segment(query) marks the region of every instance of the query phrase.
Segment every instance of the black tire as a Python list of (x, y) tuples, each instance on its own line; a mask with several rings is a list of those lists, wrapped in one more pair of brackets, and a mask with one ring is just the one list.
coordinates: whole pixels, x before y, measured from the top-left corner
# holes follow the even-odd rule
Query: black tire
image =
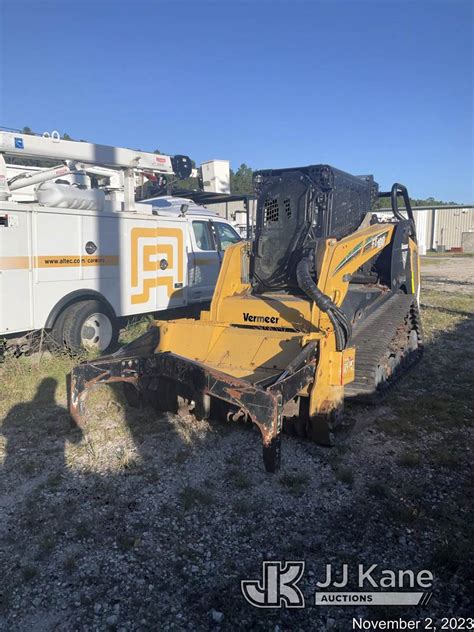
[(64, 336), (64, 331), (63, 333), (65, 319), (68, 314), (68, 310), (64, 309), (59, 315), (54, 323), (53, 327), (51, 331), (52, 347), (55, 348), (63, 349), (65, 345)]
[(58, 319), (59, 324), (57, 334), (65, 347), (71, 350), (94, 350), (104, 354), (114, 348), (118, 341), (119, 329), (117, 318), (107, 304), (99, 300), (85, 300), (73, 304), (65, 309)]

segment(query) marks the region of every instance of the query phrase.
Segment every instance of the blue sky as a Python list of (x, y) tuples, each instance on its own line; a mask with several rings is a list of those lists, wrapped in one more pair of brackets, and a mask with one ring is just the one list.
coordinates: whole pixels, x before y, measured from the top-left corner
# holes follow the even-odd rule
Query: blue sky
[(372, 173), (385, 189), (395, 180), (407, 184), (412, 196), (473, 202), (473, 2), (458, 0), (403, 1), (294, 1), (271, 0), (183, 1), (97, 0), (93, 2), (0, 0), (1, 73), (0, 78), (0, 124), (9, 127), (31, 126), (36, 132), (55, 129), (94, 142), (189, 155), (198, 162), (212, 158), (229, 158), (235, 169), (242, 161), (257, 169), (325, 162), (354, 173)]

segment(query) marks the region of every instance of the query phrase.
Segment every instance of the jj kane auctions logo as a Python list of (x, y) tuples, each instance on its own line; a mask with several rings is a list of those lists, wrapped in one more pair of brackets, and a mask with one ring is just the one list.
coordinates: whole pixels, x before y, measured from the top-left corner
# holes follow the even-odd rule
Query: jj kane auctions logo
[[(316, 582), (315, 605), (356, 605), (426, 605), (431, 597), (431, 592), (423, 592), (423, 589), (431, 588), (433, 581), (433, 574), (426, 569), (421, 571), (380, 569), (378, 564), (373, 564), (367, 567), (361, 564), (351, 571), (348, 564), (343, 564), (337, 572), (333, 571), (332, 565), (327, 563), (325, 578)], [(264, 561), (262, 571), (262, 578), (258, 580), (241, 580), (241, 593), (251, 605), (260, 608), (305, 608), (305, 598), (298, 584), (304, 575), (305, 563), (301, 561), (282, 562), (278, 561)], [(357, 583), (358, 591), (346, 592), (340, 590), (354, 584)]]

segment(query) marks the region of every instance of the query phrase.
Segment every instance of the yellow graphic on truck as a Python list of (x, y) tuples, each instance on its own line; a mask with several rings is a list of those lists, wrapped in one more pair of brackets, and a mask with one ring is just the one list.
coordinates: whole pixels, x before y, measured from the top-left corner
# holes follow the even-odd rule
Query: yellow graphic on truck
[[(131, 230), (131, 285), (132, 289), (131, 304), (147, 303), (150, 299), (150, 292), (154, 287), (165, 286), (169, 297), (183, 290), (183, 258), (184, 254), (183, 231), (178, 228), (148, 228), (136, 227)], [(157, 238), (169, 238), (172, 243), (160, 243)], [(145, 274), (153, 272), (157, 273), (151, 277)]]

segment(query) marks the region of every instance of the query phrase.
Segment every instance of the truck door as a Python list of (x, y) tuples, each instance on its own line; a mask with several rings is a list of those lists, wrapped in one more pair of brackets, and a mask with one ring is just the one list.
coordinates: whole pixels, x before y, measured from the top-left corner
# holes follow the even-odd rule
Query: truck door
[(32, 282), (33, 259), (31, 255), (31, 213), (26, 211), (16, 212), (5, 211), (0, 208), (0, 335), (29, 330), (34, 328), (32, 296)]
[(127, 307), (127, 314), (152, 312), (185, 305), (187, 300), (186, 276), (187, 272), (185, 232), (187, 228), (185, 220), (161, 221), (154, 218), (138, 218), (134, 220), (126, 218), (128, 229), (124, 231), (126, 243), (122, 251), (131, 253), (126, 258), (126, 274), (128, 289), (126, 289), (130, 302)]
[(211, 300), (217, 279), (220, 267), (220, 256), (217, 247), (217, 242), (209, 220), (196, 219), (190, 222), (191, 241), (193, 249), (190, 259), (189, 284), (189, 301), (194, 302)]
[(229, 246), (242, 240), (241, 239), (240, 235), (227, 223), (220, 221), (212, 220), (212, 227), (214, 236), (217, 243), (220, 261), (222, 263), (225, 251)]

